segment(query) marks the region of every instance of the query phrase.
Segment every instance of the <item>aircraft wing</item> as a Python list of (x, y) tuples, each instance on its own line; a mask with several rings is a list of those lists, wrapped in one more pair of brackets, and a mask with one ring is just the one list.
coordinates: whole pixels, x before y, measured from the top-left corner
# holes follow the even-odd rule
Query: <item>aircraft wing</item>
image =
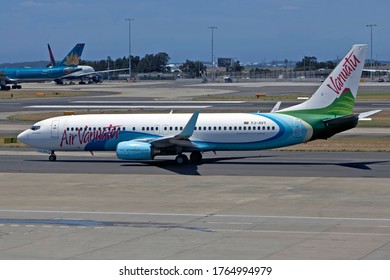
[(120, 69), (106, 70), (96, 71), (96, 73), (105, 73), (116, 72), (123, 71), (127, 71), (130, 69), (128, 68), (124, 68)]
[(385, 72), (390, 73), (390, 70), (388, 69), (382, 69), (384, 70), (378, 69), (363, 69), (363, 71), (368, 72), (374, 72), (372, 73), (379, 72)]
[(195, 129), (196, 123), (199, 115), (199, 111), (195, 111), (186, 125), (180, 133), (174, 136), (161, 137), (157, 138), (151, 138), (137, 139), (132, 141), (141, 142), (145, 142), (150, 144), (155, 147), (160, 148), (175, 146), (187, 147), (196, 148), (197, 146), (189, 139), (192, 135)]

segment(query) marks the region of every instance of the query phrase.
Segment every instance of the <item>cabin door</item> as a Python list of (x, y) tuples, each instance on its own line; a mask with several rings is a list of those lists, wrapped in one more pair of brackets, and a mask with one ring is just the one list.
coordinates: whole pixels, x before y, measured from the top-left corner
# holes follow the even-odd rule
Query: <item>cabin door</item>
[(52, 121), (51, 133), (51, 137), (54, 138), (58, 138), (59, 136), (59, 120), (56, 120)]
[(293, 137), (296, 138), (300, 138), (302, 137), (301, 124), (301, 120), (299, 119), (295, 119), (294, 118), (292, 127), (293, 131)]

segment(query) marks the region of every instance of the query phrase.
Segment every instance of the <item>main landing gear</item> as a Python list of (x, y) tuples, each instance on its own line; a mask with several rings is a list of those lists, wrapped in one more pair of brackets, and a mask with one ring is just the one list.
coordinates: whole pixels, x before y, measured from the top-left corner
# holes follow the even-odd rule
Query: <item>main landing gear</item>
[[(0, 88), (1, 91), (7, 91), (11, 90), (11, 86), (5, 85), (1, 85)], [(21, 85), (13, 84), (12, 87), (12, 89), (21, 89), (22, 87)]]
[[(185, 154), (180, 154), (176, 156), (175, 161), (178, 165), (182, 165), (188, 163), (189, 159), (188, 158)], [(202, 159), (202, 155), (201, 152), (193, 152), (190, 154), (190, 158), (191, 162), (196, 163), (200, 163)]]
[(49, 161), (56, 161), (56, 156), (54, 151), (51, 151), (49, 158)]

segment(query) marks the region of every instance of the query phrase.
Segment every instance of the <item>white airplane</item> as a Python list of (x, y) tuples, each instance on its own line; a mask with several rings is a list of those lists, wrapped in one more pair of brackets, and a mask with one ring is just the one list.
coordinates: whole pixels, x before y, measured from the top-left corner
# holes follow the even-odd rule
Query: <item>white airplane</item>
[(236, 151), (269, 149), (293, 145), (319, 139), (327, 139), (335, 134), (355, 127), (360, 119), (365, 119), (381, 110), (367, 112), (357, 115), (352, 113), (357, 93), (358, 86), (368, 46), (360, 44), (354, 46), (313, 95), (310, 99), (300, 104), (280, 110), (278, 104), (271, 113), (200, 113), (196, 111), (192, 114), (113, 114), (64, 116), (46, 119), (36, 123), (29, 129), (18, 135), (18, 140), (30, 146), (50, 152), (49, 160), (56, 160), (55, 151), (116, 151), (117, 158), (125, 160), (151, 160), (160, 155), (176, 155), (176, 163), (181, 164), (187, 162), (188, 158), (184, 153), (190, 153), (190, 159), (194, 162), (200, 162), (202, 158), (202, 153), (210, 151)]

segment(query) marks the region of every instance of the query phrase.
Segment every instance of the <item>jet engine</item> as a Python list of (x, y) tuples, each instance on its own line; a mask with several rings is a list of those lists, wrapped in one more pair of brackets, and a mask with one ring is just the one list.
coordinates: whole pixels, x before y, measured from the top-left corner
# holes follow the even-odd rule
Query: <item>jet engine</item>
[(117, 156), (119, 159), (128, 160), (149, 160), (153, 159), (152, 152), (152, 148), (150, 144), (146, 143), (130, 141), (125, 141), (127, 142), (121, 142), (117, 145), (116, 152)]
[(98, 73), (92, 78), (92, 81), (95, 83), (102, 83), (103, 81), (103, 75), (102, 75)]

